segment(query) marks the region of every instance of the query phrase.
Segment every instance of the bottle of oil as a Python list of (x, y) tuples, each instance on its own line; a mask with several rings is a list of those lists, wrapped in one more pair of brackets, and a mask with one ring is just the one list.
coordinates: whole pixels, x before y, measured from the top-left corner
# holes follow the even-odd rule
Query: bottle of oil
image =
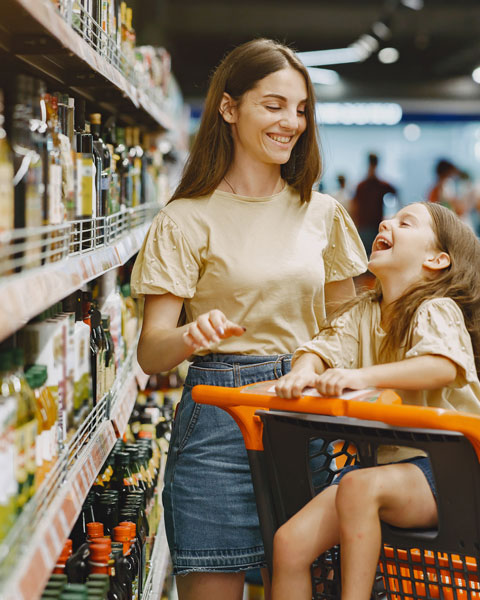
[(17, 400), (13, 392), (10, 380), (12, 366), (9, 353), (3, 352), (0, 356), (0, 540), (5, 537), (15, 521), (18, 486), (15, 476), (15, 470), (14, 466), (15, 460), (15, 430), (17, 406)]

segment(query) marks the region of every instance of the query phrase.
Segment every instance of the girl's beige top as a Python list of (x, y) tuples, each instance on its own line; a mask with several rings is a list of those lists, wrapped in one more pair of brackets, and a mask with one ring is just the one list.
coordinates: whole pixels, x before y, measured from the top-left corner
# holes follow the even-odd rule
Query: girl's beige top
[(295, 189), (287, 186), (279, 193), (269, 197), (251, 198), (217, 190), (209, 196), (195, 199), (177, 199), (166, 206), (155, 218), (137, 258), (131, 277), (132, 292), (135, 296), (170, 293), (185, 299), (187, 321), (195, 320), (199, 315), (215, 308), (220, 309), (230, 319), (247, 328), (243, 337), (231, 337), (201, 353), (216, 352), (234, 354), (268, 355), (289, 353), (315, 335), (325, 314), (324, 284), (362, 274), (366, 268), (366, 254), (352, 221), (343, 207), (330, 196), (313, 192), (311, 202), (301, 203)]
[[(462, 312), (458, 305), (450, 298), (429, 299), (422, 303), (416, 312), (406, 337), (407, 343), (393, 355), (387, 357), (380, 349), (387, 333), (380, 327), (381, 318), (380, 305), (376, 302), (365, 302), (358, 304), (335, 320), (333, 329), (324, 330), (314, 339), (298, 348), (293, 357), (293, 363), (302, 353), (311, 352), (321, 357), (330, 368), (360, 368), (383, 363), (392, 362), (423, 355), (437, 355), (447, 357), (457, 365), (457, 377), (449, 386), (439, 389), (414, 391), (408, 390), (396, 390), (405, 404), (433, 407), (480, 414), (480, 385), (476, 370), (473, 350), (470, 336), (466, 328)], [(391, 446), (379, 448), (378, 463), (385, 463), (425, 454), (417, 450)]]

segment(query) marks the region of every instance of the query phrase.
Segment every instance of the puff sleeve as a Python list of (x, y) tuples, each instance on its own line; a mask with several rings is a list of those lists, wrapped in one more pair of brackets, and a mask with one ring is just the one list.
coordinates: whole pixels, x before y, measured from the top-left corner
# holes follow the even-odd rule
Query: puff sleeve
[(195, 255), (184, 235), (176, 224), (163, 210), (154, 219), (137, 257), (132, 273), (131, 280), (132, 294), (137, 297), (147, 294), (159, 294), (170, 293), (183, 298), (192, 298), (194, 294), (199, 275), (199, 260)]
[(367, 257), (364, 247), (353, 222), (350, 216), (346, 210), (340, 203), (336, 202), (335, 210), (329, 236), (329, 241), (324, 253), (325, 275), (325, 283), (343, 280), (364, 273), (367, 267)]
[(322, 330), (314, 339), (297, 348), (292, 358), (292, 366), (303, 353), (311, 353), (315, 354), (321, 358), (329, 368), (358, 368), (359, 354), (359, 333), (358, 320), (360, 315), (361, 307), (357, 305), (334, 320), (331, 328)]
[(458, 305), (451, 298), (439, 298), (426, 301), (419, 308), (415, 316), (411, 333), (411, 345), (405, 355), (405, 359), (428, 354), (444, 356), (449, 359), (457, 365), (457, 378), (447, 387), (452, 388), (459, 388), (469, 383), (475, 382), (477, 378), (473, 350), (470, 336), (466, 328), (462, 312)]

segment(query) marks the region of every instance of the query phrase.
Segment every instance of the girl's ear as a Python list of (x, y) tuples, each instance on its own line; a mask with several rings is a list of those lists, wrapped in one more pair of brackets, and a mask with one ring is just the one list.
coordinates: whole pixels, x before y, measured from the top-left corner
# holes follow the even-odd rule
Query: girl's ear
[(236, 122), (237, 118), (237, 104), (233, 99), (228, 93), (224, 92), (219, 107), (219, 111), (223, 118), (226, 122), (231, 124)]
[(447, 253), (442, 251), (434, 255), (430, 256), (426, 258), (423, 264), (424, 267), (430, 270), (434, 270), (435, 271), (444, 269), (450, 266), (451, 262), (450, 257)]

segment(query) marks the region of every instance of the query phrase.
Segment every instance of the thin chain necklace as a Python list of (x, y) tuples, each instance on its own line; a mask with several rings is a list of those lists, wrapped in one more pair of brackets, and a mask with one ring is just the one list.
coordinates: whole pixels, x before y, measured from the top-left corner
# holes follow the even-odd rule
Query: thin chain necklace
[(231, 190), (233, 194), (237, 195), (237, 193), (233, 187), (230, 183), (225, 176), (223, 178), (225, 182)]
[(233, 187), (226, 178), (226, 177), (223, 178), (224, 180), (231, 190), (233, 194), (236, 194), (236, 192)]

